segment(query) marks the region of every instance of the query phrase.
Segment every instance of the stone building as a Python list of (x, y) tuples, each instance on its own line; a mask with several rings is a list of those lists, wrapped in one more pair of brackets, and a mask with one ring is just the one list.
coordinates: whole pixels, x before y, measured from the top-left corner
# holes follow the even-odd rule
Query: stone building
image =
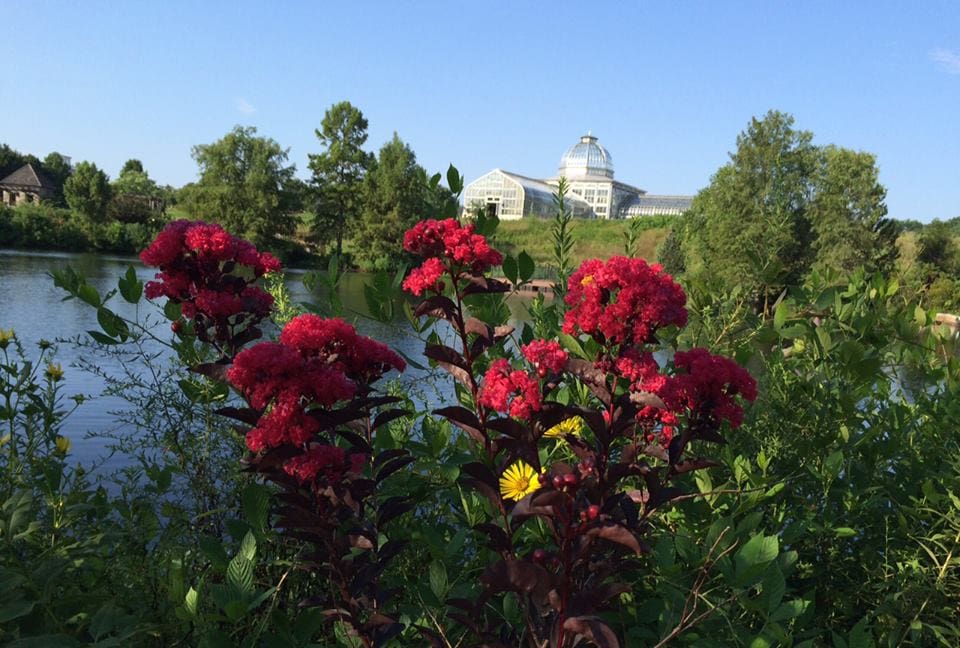
[(565, 204), (575, 217), (607, 219), (618, 219), (660, 215), (680, 215), (690, 208), (693, 196), (665, 195), (652, 195), (641, 189), (615, 179), (612, 158), (607, 150), (589, 133), (566, 151), (561, 159), (557, 176), (549, 179), (537, 179), (498, 169), (494, 169), (467, 185), (464, 190), (464, 203), (467, 209), (480, 209), (503, 220), (514, 220), (529, 216), (545, 217), (554, 214), (553, 196), (560, 177), (565, 177), (570, 189)]
[(28, 203), (35, 203), (53, 198), (56, 194), (56, 188), (53, 182), (35, 168), (33, 164), (28, 163), (7, 176), (0, 181), (0, 204), (10, 206)]

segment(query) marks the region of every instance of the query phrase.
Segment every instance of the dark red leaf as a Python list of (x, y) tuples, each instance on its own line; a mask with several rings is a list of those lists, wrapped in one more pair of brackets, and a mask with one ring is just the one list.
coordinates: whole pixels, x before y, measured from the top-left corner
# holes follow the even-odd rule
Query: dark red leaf
[(415, 458), (411, 456), (405, 456), (403, 457), (399, 457), (390, 461), (381, 469), (376, 473), (376, 480), (378, 483), (382, 481), (387, 477), (407, 465), (413, 462)]
[(563, 626), (564, 629), (574, 632), (583, 637), (594, 642), (600, 648), (619, 648), (620, 644), (618, 639), (612, 629), (601, 618), (594, 616), (577, 616), (565, 619)]
[(370, 445), (362, 436), (350, 431), (342, 429), (339, 429), (334, 432), (346, 440), (356, 449), (366, 454), (372, 454), (373, 449)]
[(480, 276), (464, 275), (461, 279), (465, 279), (468, 283), (462, 294), (464, 295), (509, 292), (511, 288), (509, 284), (501, 281)]
[(541, 604), (546, 604), (549, 591), (556, 587), (556, 576), (542, 567), (526, 561), (511, 559), (501, 560), (489, 566), (480, 578), (481, 583), (493, 592), (512, 591), (522, 594), (529, 594)]
[(611, 401), (612, 396), (607, 386), (606, 381), (607, 376), (605, 372), (595, 367), (593, 362), (577, 358), (568, 358), (565, 369), (579, 378), (604, 405), (609, 405)]
[(452, 348), (445, 345), (435, 344), (430, 344), (425, 347), (424, 354), (427, 358), (440, 362), (446, 363), (460, 368), (466, 370), (469, 366), (461, 354)]
[(714, 460), (702, 458), (695, 458), (693, 459), (688, 459), (673, 466), (672, 472), (676, 474), (682, 474), (706, 468), (720, 466), (720, 462)]
[(489, 538), (489, 546), (496, 551), (501, 551), (508, 550), (513, 546), (509, 538), (504, 530), (500, 527), (491, 523), (482, 523), (475, 526), (474, 529), (483, 533)]
[(250, 425), (256, 425), (261, 415), (260, 411), (250, 408), (224, 407), (216, 410), (216, 414), (237, 420)]
[(599, 526), (588, 529), (585, 535), (601, 538), (627, 547), (638, 555), (642, 553), (640, 545), (634, 533), (619, 523), (608, 521)]
[(190, 371), (200, 374), (217, 381), (224, 382), (228, 382), (227, 373), (230, 367), (229, 365), (221, 362), (215, 362), (211, 363), (203, 363), (190, 367)]
[(442, 295), (438, 295), (429, 298), (421, 302), (414, 311), (414, 316), (419, 317), (426, 315), (449, 320), (457, 310), (456, 306), (452, 300)]
[(478, 462), (470, 462), (460, 466), (461, 472), (474, 478), (494, 488), (498, 486), (498, 478), (489, 467), (482, 463)]
[(388, 461), (395, 458), (408, 455), (408, 451), (401, 448), (397, 448), (395, 449), (391, 449), (385, 450), (379, 453), (374, 457), (373, 462), (374, 467), (380, 467)]
[(581, 591), (573, 594), (570, 599), (568, 610), (569, 616), (577, 616), (593, 613), (603, 606), (606, 601), (614, 597), (631, 590), (630, 586), (624, 583), (610, 583)]
[(412, 415), (409, 411), (402, 409), (393, 409), (382, 412), (377, 415), (372, 424), (373, 429), (378, 429), (384, 425), (396, 419)]
[(408, 501), (409, 498), (402, 496), (395, 496), (386, 500), (378, 506), (377, 525), (381, 527), (391, 520), (414, 508), (414, 505)]
[(433, 414), (444, 417), (452, 423), (466, 432), (475, 441), (479, 443), (485, 443), (486, 437), (482, 430), (482, 426), (479, 420), (473, 412), (463, 407), (457, 406), (451, 406), (434, 410)]
[(493, 341), (494, 330), (491, 326), (475, 317), (469, 317), (465, 323), (465, 331), (469, 334), (475, 334), (485, 339), (489, 342)]

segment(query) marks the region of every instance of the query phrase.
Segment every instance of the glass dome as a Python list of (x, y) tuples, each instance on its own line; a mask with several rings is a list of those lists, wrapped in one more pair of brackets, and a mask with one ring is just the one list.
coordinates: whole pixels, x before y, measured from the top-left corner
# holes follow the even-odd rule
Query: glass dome
[(613, 179), (614, 169), (611, 155), (603, 146), (598, 144), (595, 136), (589, 134), (581, 137), (579, 142), (570, 147), (562, 157), (560, 162), (559, 175), (569, 178), (588, 176), (599, 176)]

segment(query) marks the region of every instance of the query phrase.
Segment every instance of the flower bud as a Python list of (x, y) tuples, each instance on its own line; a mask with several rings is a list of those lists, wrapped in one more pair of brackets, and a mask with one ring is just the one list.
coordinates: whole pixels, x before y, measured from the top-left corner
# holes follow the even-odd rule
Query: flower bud
[(579, 482), (579, 479), (576, 474), (572, 473), (568, 473), (563, 476), (563, 482), (566, 487), (571, 488), (576, 488)]
[(589, 506), (586, 511), (586, 517), (591, 521), (595, 520), (599, 517), (600, 513), (600, 507), (594, 504)]

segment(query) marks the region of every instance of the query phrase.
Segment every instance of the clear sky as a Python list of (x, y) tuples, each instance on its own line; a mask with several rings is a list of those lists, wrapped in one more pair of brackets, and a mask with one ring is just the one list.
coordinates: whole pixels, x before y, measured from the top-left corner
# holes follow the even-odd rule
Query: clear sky
[(892, 217), (924, 220), (960, 216), (960, 2), (603, 2), (457, 1), (311, 2), (47, 2), (0, 0), (0, 141), (42, 157), (52, 150), (94, 162), (115, 176), (126, 158), (138, 157), (157, 181), (178, 186), (197, 177), (190, 146), (214, 141), (235, 125), (251, 125), (288, 148), (300, 176), (305, 178), (307, 153), (319, 151), (314, 132), (329, 105), (347, 98), (369, 118), (371, 151), (397, 131), (429, 171), (441, 171), (452, 161), (469, 180), (495, 167), (537, 177), (554, 175), (562, 152), (590, 129), (612, 153), (617, 178), (655, 193), (694, 193), (708, 183), (751, 118), (774, 108), (794, 114), (797, 126), (814, 132), (814, 139), (876, 154)]

